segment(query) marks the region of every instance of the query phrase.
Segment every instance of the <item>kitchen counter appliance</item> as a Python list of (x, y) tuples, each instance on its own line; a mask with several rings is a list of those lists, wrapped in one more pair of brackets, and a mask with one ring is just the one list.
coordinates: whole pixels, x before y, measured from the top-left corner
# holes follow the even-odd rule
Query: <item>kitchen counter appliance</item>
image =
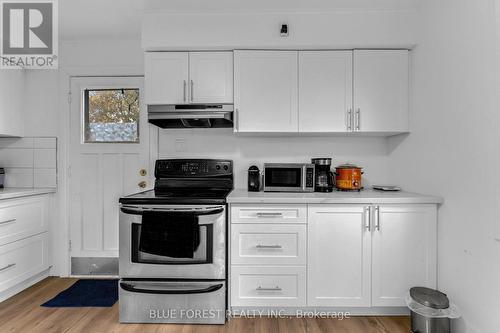
[(315, 168), (313, 164), (301, 163), (264, 163), (264, 192), (313, 192), (314, 190)]
[(343, 164), (335, 167), (335, 185), (337, 190), (350, 191), (359, 191), (363, 189), (361, 182), (361, 178), (363, 173), (362, 168), (352, 164)]
[[(119, 255), (119, 285), (120, 323), (177, 323), (224, 324), (227, 299), (227, 250), (226, 243), (227, 217), (226, 198), (233, 188), (233, 171), (232, 160), (172, 160), (157, 160), (155, 167), (155, 188), (151, 190), (120, 198)], [(193, 235), (196, 241), (193, 245)]]
[(249, 167), (248, 172), (248, 191), (253, 192), (258, 192), (260, 191), (261, 183), (261, 173), (258, 167), (254, 165)]
[(312, 158), (311, 163), (315, 165), (315, 181), (314, 192), (333, 192), (333, 173), (331, 170), (331, 164), (332, 158)]

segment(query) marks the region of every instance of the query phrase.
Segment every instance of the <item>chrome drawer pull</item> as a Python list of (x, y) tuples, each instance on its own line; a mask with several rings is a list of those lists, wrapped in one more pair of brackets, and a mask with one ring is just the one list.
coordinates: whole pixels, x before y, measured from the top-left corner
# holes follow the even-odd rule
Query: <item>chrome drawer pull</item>
[(281, 249), (282, 247), (282, 246), (278, 244), (274, 245), (263, 245), (259, 244), (255, 246), (256, 248), (261, 249)]
[(281, 289), (279, 286), (277, 286), (273, 288), (264, 288), (260, 286), (259, 286), (255, 289), (258, 291), (282, 291), (282, 287)]
[(259, 217), (282, 217), (283, 215), (283, 213), (277, 212), (260, 212), (256, 214), (258, 218)]
[(16, 266), (16, 263), (11, 263), (13, 264), (10, 264), (2, 268), (0, 268), (0, 272), (1, 272), (10, 268)]
[(0, 226), (1, 225), (14, 222), (16, 221), (16, 218), (12, 218), (14, 219), (11, 219), (0, 222)]

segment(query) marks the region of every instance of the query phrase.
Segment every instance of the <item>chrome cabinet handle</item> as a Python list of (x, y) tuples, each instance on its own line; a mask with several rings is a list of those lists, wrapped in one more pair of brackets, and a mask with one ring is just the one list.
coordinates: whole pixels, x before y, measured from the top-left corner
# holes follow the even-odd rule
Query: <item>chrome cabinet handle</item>
[(190, 80), (190, 99), (192, 103), (194, 99), (194, 84), (193, 80)]
[(379, 206), (375, 206), (375, 228), (378, 232), (380, 229), (379, 212)]
[(283, 215), (283, 213), (277, 212), (259, 212), (255, 215), (257, 215), (257, 217), (282, 217)]
[(365, 229), (368, 231), (372, 230), (371, 229), (371, 206), (367, 206), (369, 207), (365, 207)]
[(347, 130), (350, 131), (352, 130), (352, 110), (350, 107), (347, 112), (346, 121)]
[(237, 107), (234, 112), (234, 131), (237, 132), (239, 131), (239, 111)]
[(1, 225), (14, 222), (16, 221), (16, 218), (12, 218), (14, 219), (10, 219), (0, 222), (0, 226)]
[(183, 101), (186, 102), (186, 90), (187, 84), (186, 80), (183, 80)]
[(255, 246), (256, 248), (261, 249), (281, 249), (282, 247), (282, 246), (278, 244), (274, 245), (263, 245), (259, 244)]
[(13, 264), (8, 264), (8, 265), (2, 268), (0, 268), (0, 272), (1, 272), (10, 268), (16, 266), (16, 263), (11, 263)]
[(355, 115), (355, 130), (359, 131), (360, 129), (360, 108), (357, 108)]
[(259, 286), (255, 289), (258, 291), (282, 291), (282, 287), (281, 289), (279, 286), (277, 286), (273, 288), (265, 288), (263, 287)]

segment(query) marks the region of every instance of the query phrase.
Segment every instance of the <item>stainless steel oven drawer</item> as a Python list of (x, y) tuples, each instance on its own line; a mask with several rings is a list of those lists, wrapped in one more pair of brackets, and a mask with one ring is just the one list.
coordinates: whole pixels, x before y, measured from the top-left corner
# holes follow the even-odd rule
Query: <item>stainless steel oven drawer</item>
[(224, 324), (226, 316), (226, 282), (222, 280), (206, 281), (188, 281), (134, 280), (122, 279), (119, 283), (119, 317), (121, 323), (174, 323), (197, 324)]

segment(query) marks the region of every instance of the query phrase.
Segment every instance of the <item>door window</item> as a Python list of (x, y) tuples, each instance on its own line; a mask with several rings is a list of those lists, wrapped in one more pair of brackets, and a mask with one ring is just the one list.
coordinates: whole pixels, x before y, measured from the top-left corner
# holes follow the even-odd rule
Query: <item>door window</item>
[(139, 89), (131, 89), (88, 89), (84, 90), (83, 125), (83, 137), (84, 143), (139, 143)]

